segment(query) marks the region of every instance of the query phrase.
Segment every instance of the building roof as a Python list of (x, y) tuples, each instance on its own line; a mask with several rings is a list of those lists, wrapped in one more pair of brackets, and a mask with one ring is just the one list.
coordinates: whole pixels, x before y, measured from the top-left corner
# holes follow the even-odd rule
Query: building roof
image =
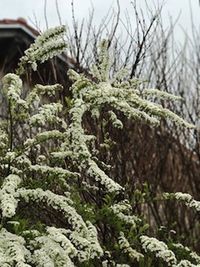
[[(23, 18), (22, 18), (15, 19), (4, 19), (0, 20), (0, 57), (2, 57), (9, 54), (7, 53), (13, 53), (13, 49), (18, 50), (20, 53), (19, 59), (23, 54), (23, 53), (40, 33), (40, 32), (28, 24), (26, 20)], [(74, 68), (75, 64), (75, 60), (69, 57), (65, 54), (61, 55), (57, 57), (71, 68)]]
[(30, 26), (24, 18), (19, 18), (15, 20), (13, 19), (6, 19), (0, 20), (0, 29), (20, 29), (22, 30), (29, 35), (34, 38), (35, 38), (39, 35), (39, 31)]

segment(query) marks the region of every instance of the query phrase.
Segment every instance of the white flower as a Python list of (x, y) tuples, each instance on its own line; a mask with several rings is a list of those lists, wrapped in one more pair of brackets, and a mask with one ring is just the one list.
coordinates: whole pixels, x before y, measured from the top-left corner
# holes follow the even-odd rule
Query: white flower
[(187, 260), (182, 260), (179, 262), (180, 263), (175, 266), (178, 267), (200, 267), (199, 263), (198, 265), (196, 265), (193, 264)]
[(8, 176), (4, 179), (4, 181), (2, 187), (0, 191), (0, 207), (2, 210), (2, 216), (5, 217), (9, 218), (15, 215), (15, 211), (18, 203), (18, 201), (16, 193), (17, 188), (21, 181), (20, 177), (16, 175), (12, 174)]
[(159, 99), (170, 100), (174, 101), (175, 100), (182, 100), (182, 97), (171, 94), (167, 92), (156, 89), (145, 89), (144, 91), (143, 89), (142, 95), (145, 96), (150, 96), (157, 97)]
[(46, 174), (50, 174), (56, 176), (60, 178), (66, 178), (71, 177), (76, 178), (80, 175), (77, 173), (75, 173), (65, 169), (58, 167), (51, 167), (44, 165), (31, 165), (29, 168), (34, 171), (39, 173)]
[(2, 80), (3, 85), (3, 89), (4, 93), (9, 97), (7, 98), (14, 100), (18, 100), (19, 96), (21, 92), (22, 86), (22, 80), (17, 75), (12, 73), (9, 73), (5, 75)]
[(82, 231), (87, 233), (87, 227), (81, 216), (76, 212), (75, 208), (71, 206), (73, 203), (71, 199), (66, 196), (58, 195), (48, 190), (44, 192), (41, 188), (33, 189), (29, 189), (19, 188), (17, 192), (20, 198), (24, 199), (24, 201), (29, 202), (29, 201), (44, 202), (48, 205), (52, 207), (54, 209), (62, 212), (65, 218), (67, 219), (73, 230), (77, 231), (78, 233), (82, 233)]
[(25, 51), (25, 55), (20, 59), (20, 63), (17, 70), (17, 74), (22, 75), (25, 71), (25, 69), (26, 65), (30, 65), (35, 72), (37, 69), (37, 63), (39, 62), (43, 62), (51, 58), (60, 54), (65, 51), (67, 47), (66, 43), (63, 38), (66, 29), (63, 25), (58, 27), (53, 28), (55, 29), (50, 29), (45, 32), (40, 36), (36, 38), (35, 43), (31, 44), (30, 48)]
[(33, 125), (40, 125), (44, 126), (48, 121), (50, 123), (55, 122), (60, 122), (60, 118), (58, 116), (59, 112), (61, 112), (62, 108), (62, 104), (58, 103), (52, 103), (50, 104), (45, 104), (41, 107), (39, 108), (38, 113), (30, 117), (30, 124)]
[(187, 206), (193, 208), (198, 212), (200, 211), (200, 201), (194, 200), (192, 196), (189, 194), (187, 193), (178, 192), (174, 193), (165, 193), (164, 196), (166, 198), (173, 198), (179, 201), (181, 201)]
[(157, 238), (152, 238), (143, 235), (140, 238), (142, 245), (142, 246), (145, 251), (146, 252), (150, 252), (154, 253), (156, 257), (160, 258), (164, 261), (168, 263), (169, 266), (173, 266), (177, 264), (177, 260), (174, 253), (170, 250), (169, 250), (167, 245), (163, 242), (156, 239)]
[(26, 261), (27, 258), (30, 258), (30, 252), (25, 246), (25, 240), (21, 237), (14, 234), (10, 233), (4, 228), (3, 227), (0, 231), (0, 260), (1, 266), (6, 266), (7, 263), (9, 265), (7, 266), (27, 267), (31, 267), (31, 265), (27, 264)]
[(89, 161), (89, 167), (87, 171), (87, 174), (93, 177), (96, 181), (101, 183), (106, 189), (109, 192), (118, 192), (124, 189), (118, 184), (118, 183), (113, 180), (102, 171), (97, 165), (94, 161)]
[(123, 123), (118, 119), (116, 115), (113, 111), (109, 111), (110, 118), (112, 123), (114, 127), (121, 129), (123, 128)]
[(130, 258), (134, 259), (139, 262), (142, 257), (143, 259), (144, 255), (138, 252), (131, 247), (128, 241), (125, 237), (123, 232), (120, 232), (120, 235), (118, 239), (119, 246), (122, 251), (123, 252), (128, 254)]
[(125, 200), (111, 206), (110, 208), (115, 215), (122, 221), (126, 224), (128, 225), (132, 225), (132, 227), (136, 227), (137, 222), (140, 222), (140, 220), (137, 216), (133, 215), (130, 215), (131, 209), (131, 207), (128, 201), (129, 200)]

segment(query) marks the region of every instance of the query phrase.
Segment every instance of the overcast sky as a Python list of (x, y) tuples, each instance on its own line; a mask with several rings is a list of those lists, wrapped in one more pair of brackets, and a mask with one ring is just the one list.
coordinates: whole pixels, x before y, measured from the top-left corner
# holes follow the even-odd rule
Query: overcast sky
[[(0, 19), (7, 18), (14, 18), (23, 17), (27, 19), (30, 24), (30, 19), (35, 22), (35, 17), (42, 31), (45, 29), (44, 11), (44, 4), (45, 0), (0, 0)], [(190, 2), (193, 12), (194, 23), (198, 28), (200, 24), (200, 7), (197, 0), (164, 0), (165, 4), (162, 13), (162, 17), (166, 26), (169, 22), (169, 15), (175, 20), (180, 13), (179, 21), (176, 27), (177, 36), (181, 38), (181, 27), (188, 31), (190, 30)], [(110, 6), (115, 6), (117, 1), (111, 0), (74, 0), (75, 5), (76, 17), (81, 20), (83, 18), (87, 18), (89, 9), (91, 9), (91, 2), (93, 6), (95, 11), (95, 21), (98, 25), (98, 23), (105, 15)], [(53, 0), (47, 0), (47, 15), (49, 27), (60, 24), (57, 15), (55, 1)], [(62, 18), (62, 22), (65, 24), (66, 22), (70, 23), (71, 17), (71, 0), (58, 0), (59, 9)], [(133, 15), (133, 11), (131, 3), (131, 0), (119, 0), (121, 7), (121, 11), (122, 15), (127, 9), (131, 18)], [(146, 0), (152, 7), (154, 2), (161, 4), (163, 0)], [(139, 6), (140, 6), (144, 9), (145, 0), (136, 0)]]

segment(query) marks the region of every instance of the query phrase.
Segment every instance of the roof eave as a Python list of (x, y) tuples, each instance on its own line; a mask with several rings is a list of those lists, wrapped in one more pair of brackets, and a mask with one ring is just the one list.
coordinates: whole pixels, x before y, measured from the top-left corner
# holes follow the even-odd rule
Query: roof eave
[(34, 39), (38, 36), (34, 34), (28, 29), (28, 28), (20, 24), (0, 24), (0, 29), (9, 29), (7, 30), (12, 29), (22, 30)]

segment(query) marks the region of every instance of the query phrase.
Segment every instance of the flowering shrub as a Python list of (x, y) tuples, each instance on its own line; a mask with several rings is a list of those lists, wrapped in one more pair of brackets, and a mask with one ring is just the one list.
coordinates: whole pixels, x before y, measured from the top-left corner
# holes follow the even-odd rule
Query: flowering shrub
[[(158, 125), (161, 119), (168, 119), (181, 126), (192, 128), (194, 127), (169, 110), (149, 100), (149, 97), (171, 100), (178, 100), (180, 98), (158, 90), (149, 90), (139, 91), (137, 79), (127, 79), (127, 74), (125, 69), (111, 76), (110, 71), (111, 62), (106, 40), (101, 42), (99, 49), (99, 64), (91, 67), (88, 77), (73, 70), (69, 70), (68, 75), (73, 83), (70, 89), (72, 96), (68, 107), (59, 102), (43, 103), (43, 94), (49, 95), (49, 101), (56, 91), (63, 89), (59, 84), (43, 86), (37, 83), (22, 99), (23, 84), (22, 77), (28, 67), (36, 70), (38, 64), (61, 53), (67, 48), (63, 38), (65, 31), (65, 27), (56, 27), (39, 36), (21, 59), (16, 74), (6, 74), (2, 80), (2, 92), (6, 97), (8, 118), (0, 123), (0, 169), (1, 175), (0, 204), (1, 214), (0, 247), (0, 260), (1, 266), (39, 266), (43, 267), (88, 266), (200, 266), (199, 256), (190, 250), (187, 257), (180, 258), (177, 254), (177, 243), (167, 240), (162, 241), (148, 235), (148, 226), (141, 214), (137, 214), (134, 210), (125, 188), (109, 176), (109, 167), (98, 156), (98, 150), (95, 144), (96, 136), (86, 131), (84, 124), (84, 116), (89, 116), (97, 120), (101, 119), (102, 112), (107, 115), (108, 122), (114, 127), (122, 130), (123, 122), (119, 117), (119, 113), (129, 119), (144, 122), (153, 126)], [(185, 202), (187, 206), (192, 207), (199, 211), (199, 203), (189, 195), (181, 193), (176, 193), (172, 196), (166, 194), (166, 198), (174, 198)], [(64, 116), (68, 112), (69, 120)]]

